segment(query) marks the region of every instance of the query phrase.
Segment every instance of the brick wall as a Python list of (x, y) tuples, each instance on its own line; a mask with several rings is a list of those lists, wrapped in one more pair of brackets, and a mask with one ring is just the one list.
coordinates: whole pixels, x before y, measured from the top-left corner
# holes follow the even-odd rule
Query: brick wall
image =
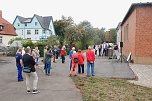
[(136, 27), (137, 25), (136, 32), (136, 43), (135, 48), (136, 46), (135, 50), (136, 48), (135, 52), (136, 50), (136, 58), (135, 58), (138, 64), (139, 63), (152, 64), (152, 7), (148, 6), (150, 7), (146, 6), (148, 7), (143, 7), (137, 8), (137, 23)]
[[(152, 7), (148, 6), (150, 7), (142, 6), (144, 7), (139, 7), (135, 8), (135, 9), (125, 22), (122, 27), (122, 39), (124, 43), (124, 45), (123, 52), (125, 56), (129, 56), (128, 55), (130, 51), (132, 53), (132, 57), (135, 63), (150, 64), (152, 64)], [(124, 27), (127, 26), (128, 23), (128, 40), (125, 40), (124, 37)]]
[[(130, 16), (128, 18), (124, 24), (123, 23), (122, 30), (122, 40), (124, 44), (123, 51), (123, 55), (125, 55), (127, 57), (131, 51), (133, 59), (135, 55), (135, 41), (136, 27), (136, 10), (134, 10)], [(129, 39), (125, 40), (124, 35), (125, 35), (124, 30), (127, 25), (128, 25), (128, 38)]]
[(143, 7), (141, 8), (137, 8), (137, 29), (136, 33), (137, 31), (136, 38), (136, 56), (141, 57), (152, 57), (152, 7)]

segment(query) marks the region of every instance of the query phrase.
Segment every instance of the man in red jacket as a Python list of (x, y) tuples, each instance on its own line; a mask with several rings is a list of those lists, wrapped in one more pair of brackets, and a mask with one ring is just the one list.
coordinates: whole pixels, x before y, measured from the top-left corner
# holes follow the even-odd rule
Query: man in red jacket
[(87, 52), (86, 51), (87, 64), (87, 75), (89, 78), (90, 74), (90, 65), (91, 67), (92, 76), (96, 75), (95, 74), (94, 71), (94, 67), (95, 55), (94, 51), (91, 50), (91, 46), (89, 46)]
[(81, 74), (81, 69), (82, 71), (82, 75), (84, 72), (84, 56), (81, 51), (82, 50), (78, 50), (78, 61), (79, 59), (78, 66), (78, 73)]

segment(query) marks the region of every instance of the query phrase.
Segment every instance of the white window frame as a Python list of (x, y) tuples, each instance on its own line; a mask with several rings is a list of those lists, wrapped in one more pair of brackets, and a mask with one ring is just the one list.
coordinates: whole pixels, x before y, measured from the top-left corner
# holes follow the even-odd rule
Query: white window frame
[(37, 28), (35, 31), (35, 35), (38, 35), (39, 34), (39, 30)]
[(31, 34), (31, 30), (27, 30), (27, 35), (30, 35)]

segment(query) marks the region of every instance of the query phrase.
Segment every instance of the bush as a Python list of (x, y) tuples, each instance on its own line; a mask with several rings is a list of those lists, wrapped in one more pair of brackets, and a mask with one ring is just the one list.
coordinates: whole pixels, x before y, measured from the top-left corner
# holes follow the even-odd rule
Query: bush
[(29, 46), (32, 50), (34, 47), (34, 43), (30, 40), (26, 40), (22, 42), (23, 47), (28, 47)]
[(42, 57), (44, 53), (44, 47), (48, 44), (45, 42), (38, 42), (34, 45), (37, 46), (40, 52), (40, 56)]
[(9, 47), (7, 51), (7, 56), (15, 56), (17, 51), (19, 47)]

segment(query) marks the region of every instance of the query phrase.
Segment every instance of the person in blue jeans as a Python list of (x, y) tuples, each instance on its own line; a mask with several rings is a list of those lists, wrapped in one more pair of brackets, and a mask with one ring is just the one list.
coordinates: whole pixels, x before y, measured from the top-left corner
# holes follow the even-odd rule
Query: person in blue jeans
[(22, 67), (23, 69), (22, 64), (22, 49), (18, 49), (18, 52), (16, 54), (16, 65), (18, 72), (18, 82), (23, 81), (22, 72)]
[(70, 62), (70, 69), (71, 71), (72, 63), (72, 59), (73, 51), (75, 51), (75, 47), (71, 47), (73, 48), (71, 49), (69, 54)]
[(87, 51), (86, 51), (87, 65), (87, 75), (89, 78), (90, 74), (90, 67), (91, 65), (91, 70), (92, 76), (95, 76), (94, 69), (94, 64), (95, 58), (95, 54), (93, 50), (91, 50), (91, 46), (89, 46)]
[(50, 76), (51, 63), (52, 54), (50, 49), (48, 47), (45, 60), (45, 67), (46, 65), (45, 70), (45, 74), (49, 76)]

